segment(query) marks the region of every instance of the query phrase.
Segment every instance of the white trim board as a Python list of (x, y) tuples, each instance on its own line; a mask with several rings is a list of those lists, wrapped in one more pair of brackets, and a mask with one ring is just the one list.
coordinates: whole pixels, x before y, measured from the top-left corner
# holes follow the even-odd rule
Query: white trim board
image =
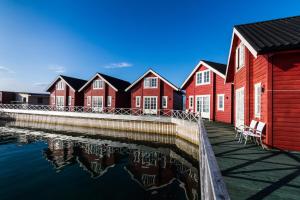
[(195, 67), (188, 77), (184, 82), (181, 87), (181, 90), (189, 80), (201, 65), (202, 65), (209, 69), (220, 76), (224, 79), (225, 79), (225, 75), (218, 71), (214, 68), (209, 65), (203, 61), (201, 60)]
[(50, 91), (49, 90), (53, 85), (53, 84), (59, 80), (60, 79), (74, 91), (76, 91), (66, 80), (65, 81), (61, 75), (59, 75), (48, 87), (46, 91)]
[(247, 48), (256, 59), (258, 54), (257, 52), (248, 42), (242, 35), (242, 34), (238, 32), (239, 31), (235, 29), (237, 28), (233, 28), (232, 36), (231, 41), (229, 53), (228, 59), (227, 61), (227, 65), (225, 77), (225, 83), (227, 78), (228, 72), (228, 70), (231, 57), (232, 47), (234, 39), (235, 34)]
[(151, 69), (148, 70), (148, 71), (141, 76), (128, 87), (124, 90), (127, 92), (129, 90), (141, 80), (148, 74), (151, 73), (155, 74), (154, 75), (162, 80), (175, 90), (177, 91), (181, 90), (174, 85), (165, 79), (157, 73), (155, 72)]
[(101, 79), (111, 87), (117, 92), (118, 92), (118, 89), (116, 88), (110, 83), (105, 79), (98, 73), (96, 73), (89, 81), (78, 90), (80, 92), (89, 84), (97, 77), (101, 78)]

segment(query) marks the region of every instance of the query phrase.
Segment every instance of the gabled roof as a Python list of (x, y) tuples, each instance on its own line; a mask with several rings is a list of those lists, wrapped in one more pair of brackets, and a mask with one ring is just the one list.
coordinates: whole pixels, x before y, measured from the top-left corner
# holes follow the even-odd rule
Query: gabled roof
[(226, 81), (228, 81), (228, 72), (230, 65), (231, 61), (233, 62), (232, 56), (232, 52), (235, 39), (236, 35), (247, 48), (256, 59), (257, 55), (275, 52), (289, 50), (293, 50), (300, 49), (300, 16), (294, 16), (292, 17), (282, 18), (265, 21), (246, 24), (238, 25), (234, 26), (232, 36), (230, 48), (227, 65), (226, 77)]
[(77, 91), (88, 81), (72, 77), (65, 76), (63, 75), (59, 75), (50, 85), (47, 89), (46, 91), (49, 91), (52, 86), (57, 82), (57, 80), (61, 79), (63, 81), (71, 88), (75, 91)]
[(128, 91), (129, 90), (141, 80), (147, 75), (150, 73), (154, 74), (156, 76), (162, 80), (176, 91), (180, 91), (180, 89), (169, 81), (157, 73), (151, 69), (148, 70), (148, 71), (141, 76), (128, 87), (127, 87), (125, 91)]
[(300, 49), (300, 16), (295, 16), (293, 17), (283, 18), (253, 23), (238, 25), (234, 27), (236, 33), (238, 37), (241, 37), (248, 42), (250, 46), (254, 49), (255, 53), (252, 55), (262, 54), (279, 51)]
[(188, 77), (184, 82), (181, 87), (182, 90), (186, 84), (197, 70), (202, 65), (209, 69), (223, 78), (225, 78), (226, 71), (226, 67), (228, 67), (224, 64), (213, 62), (211, 61), (201, 60), (195, 67)]
[(129, 82), (124, 80), (120, 79), (110, 76), (100, 73), (96, 73), (90, 80), (79, 89), (79, 91), (81, 91), (88, 85), (97, 77), (101, 78), (101, 79), (109, 85), (116, 91), (124, 91), (130, 84)]

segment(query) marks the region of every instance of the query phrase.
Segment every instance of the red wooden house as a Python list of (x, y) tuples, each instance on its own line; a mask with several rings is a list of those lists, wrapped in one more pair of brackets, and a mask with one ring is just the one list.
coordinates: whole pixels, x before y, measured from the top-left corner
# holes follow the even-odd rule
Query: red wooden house
[(223, 122), (228, 123), (232, 123), (232, 89), (233, 87), (231, 83), (224, 83), (226, 70), (226, 65), (218, 63), (203, 60), (199, 62), (183, 84), (181, 88), (182, 90), (186, 90), (186, 110), (193, 112), (200, 113), (202, 117), (210, 120), (214, 120)]
[(57, 107), (70, 106), (83, 106), (83, 93), (78, 91), (87, 81), (85, 80), (80, 79), (66, 76), (60, 75), (51, 83), (46, 92), (50, 92), (50, 97), (49, 104)]
[(248, 125), (252, 119), (266, 123), (264, 143), (269, 146), (284, 149), (300, 151), (300, 52), (300, 16), (234, 26), (226, 76), (226, 82), (234, 83), (234, 93), (235, 97), (234, 114), (235, 126), (239, 126), (244, 124)]
[(104, 108), (130, 108), (130, 96), (125, 90), (130, 84), (129, 82), (110, 76), (100, 73), (96, 73), (88, 82), (81, 87), (79, 91), (84, 93), (84, 106), (91, 107), (94, 109), (102, 110)]
[(138, 109), (142, 109), (146, 113), (151, 113), (156, 114), (158, 110), (181, 110), (182, 108), (183, 98), (181, 90), (177, 87), (161, 76), (157, 73), (150, 69), (129, 86), (126, 90), (131, 92), (131, 108)]

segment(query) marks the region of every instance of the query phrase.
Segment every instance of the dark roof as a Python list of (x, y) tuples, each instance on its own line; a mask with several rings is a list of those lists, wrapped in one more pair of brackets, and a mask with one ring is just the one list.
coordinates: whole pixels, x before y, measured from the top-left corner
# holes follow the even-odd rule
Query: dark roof
[(201, 60), (210, 66), (224, 75), (226, 74), (226, 70), (227, 66), (228, 65), (219, 63), (203, 60)]
[(300, 49), (300, 16), (277, 19), (266, 21), (247, 24), (239, 25), (235, 26), (236, 30), (242, 35), (257, 52), (259, 54), (278, 51)]
[(100, 73), (96, 73), (99, 74), (101, 76), (112, 85), (118, 90), (124, 91), (130, 84), (128, 81), (123, 81), (125, 80), (120, 79), (107, 75)]
[(62, 75), (59, 76), (62, 77), (73, 89), (77, 91), (78, 90), (88, 81), (80, 79), (66, 76)]

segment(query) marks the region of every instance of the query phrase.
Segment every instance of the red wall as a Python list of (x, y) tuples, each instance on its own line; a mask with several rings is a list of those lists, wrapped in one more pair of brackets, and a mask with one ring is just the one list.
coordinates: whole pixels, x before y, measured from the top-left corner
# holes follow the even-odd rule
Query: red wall
[[(300, 150), (300, 127), (299, 123), (300, 119), (300, 94), (299, 90), (300, 86), (300, 51), (289, 52), (285, 52), (267, 55), (258, 55), (256, 59), (246, 47), (246, 58), (245, 67), (234, 73), (234, 90), (245, 86), (245, 124), (249, 125), (252, 119), (266, 123), (265, 134), (263, 140), (265, 144), (269, 146), (287, 150)], [(259, 119), (254, 116), (254, 85), (257, 83), (261, 83), (263, 90), (261, 100), (261, 115)], [(241, 42), (236, 38), (235, 45)], [(235, 51), (236, 45), (232, 47), (234, 55)]]
[(94, 80), (98, 80), (102, 79), (99, 77), (97, 77), (87, 85), (83, 91), (84, 95), (84, 106), (88, 106), (87, 103), (87, 97), (90, 96), (91, 96), (91, 102), (92, 100), (92, 96), (103, 96), (103, 103), (104, 107), (108, 107), (107, 104), (107, 98), (108, 96), (112, 96), (112, 102), (110, 108), (128, 108), (130, 103), (129, 98), (130, 98), (128, 94), (123, 91), (116, 91), (110, 86), (105, 82), (104, 83), (104, 88), (102, 89), (93, 89), (93, 87), (92, 85)]
[(272, 57), (273, 63), (272, 69), (273, 75), (273, 119), (273, 136), (272, 141), (274, 146), (278, 148), (291, 150), (295, 150), (300, 151), (300, 84), (300, 52), (293, 52), (289, 53), (276, 54)]
[[(50, 89), (50, 97), (49, 104), (51, 105), (55, 105), (56, 103), (56, 96), (64, 96), (64, 106), (68, 106), (68, 96), (70, 96), (72, 97), (71, 106), (83, 106), (83, 96), (82, 92), (76, 92), (66, 84), (65, 85), (64, 90), (56, 90), (56, 85), (60, 80), (60, 79), (55, 83), (54, 83), (52, 87)], [(55, 97), (54, 102), (52, 97)]]
[[(192, 112), (196, 112), (196, 96), (199, 95), (210, 95), (210, 120), (214, 120), (227, 123), (232, 123), (232, 85), (233, 84), (229, 83), (224, 84), (224, 79), (220, 76), (211, 71), (210, 72), (210, 84), (204, 85), (200, 85), (196, 86), (196, 74), (197, 72), (207, 70), (206, 66), (200, 65), (200, 66), (195, 72), (188, 82), (184, 88), (186, 91), (186, 109), (192, 111)], [(224, 111), (218, 111), (217, 93), (218, 94), (224, 94)], [(192, 110), (189, 109), (189, 96), (194, 96), (194, 106)]]
[[(136, 108), (136, 102), (135, 100), (136, 96), (141, 96), (141, 107), (139, 108), (143, 108), (143, 97), (146, 96), (156, 96), (158, 97), (157, 102), (158, 100), (158, 109), (162, 109), (161, 104), (162, 95), (163, 96), (168, 96), (167, 110), (168, 109), (179, 109), (180, 105), (182, 109), (182, 96), (181, 94), (177, 94), (175, 90), (170, 86), (163, 81), (158, 78), (158, 87), (156, 88), (148, 88), (144, 89), (144, 79), (141, 80), (135, 85), (131, 88), (131, 106), (132, 108)], [(143, 78), (150, 77), (157, 77), (153, 74), (151, 73), (150, 73)]]

